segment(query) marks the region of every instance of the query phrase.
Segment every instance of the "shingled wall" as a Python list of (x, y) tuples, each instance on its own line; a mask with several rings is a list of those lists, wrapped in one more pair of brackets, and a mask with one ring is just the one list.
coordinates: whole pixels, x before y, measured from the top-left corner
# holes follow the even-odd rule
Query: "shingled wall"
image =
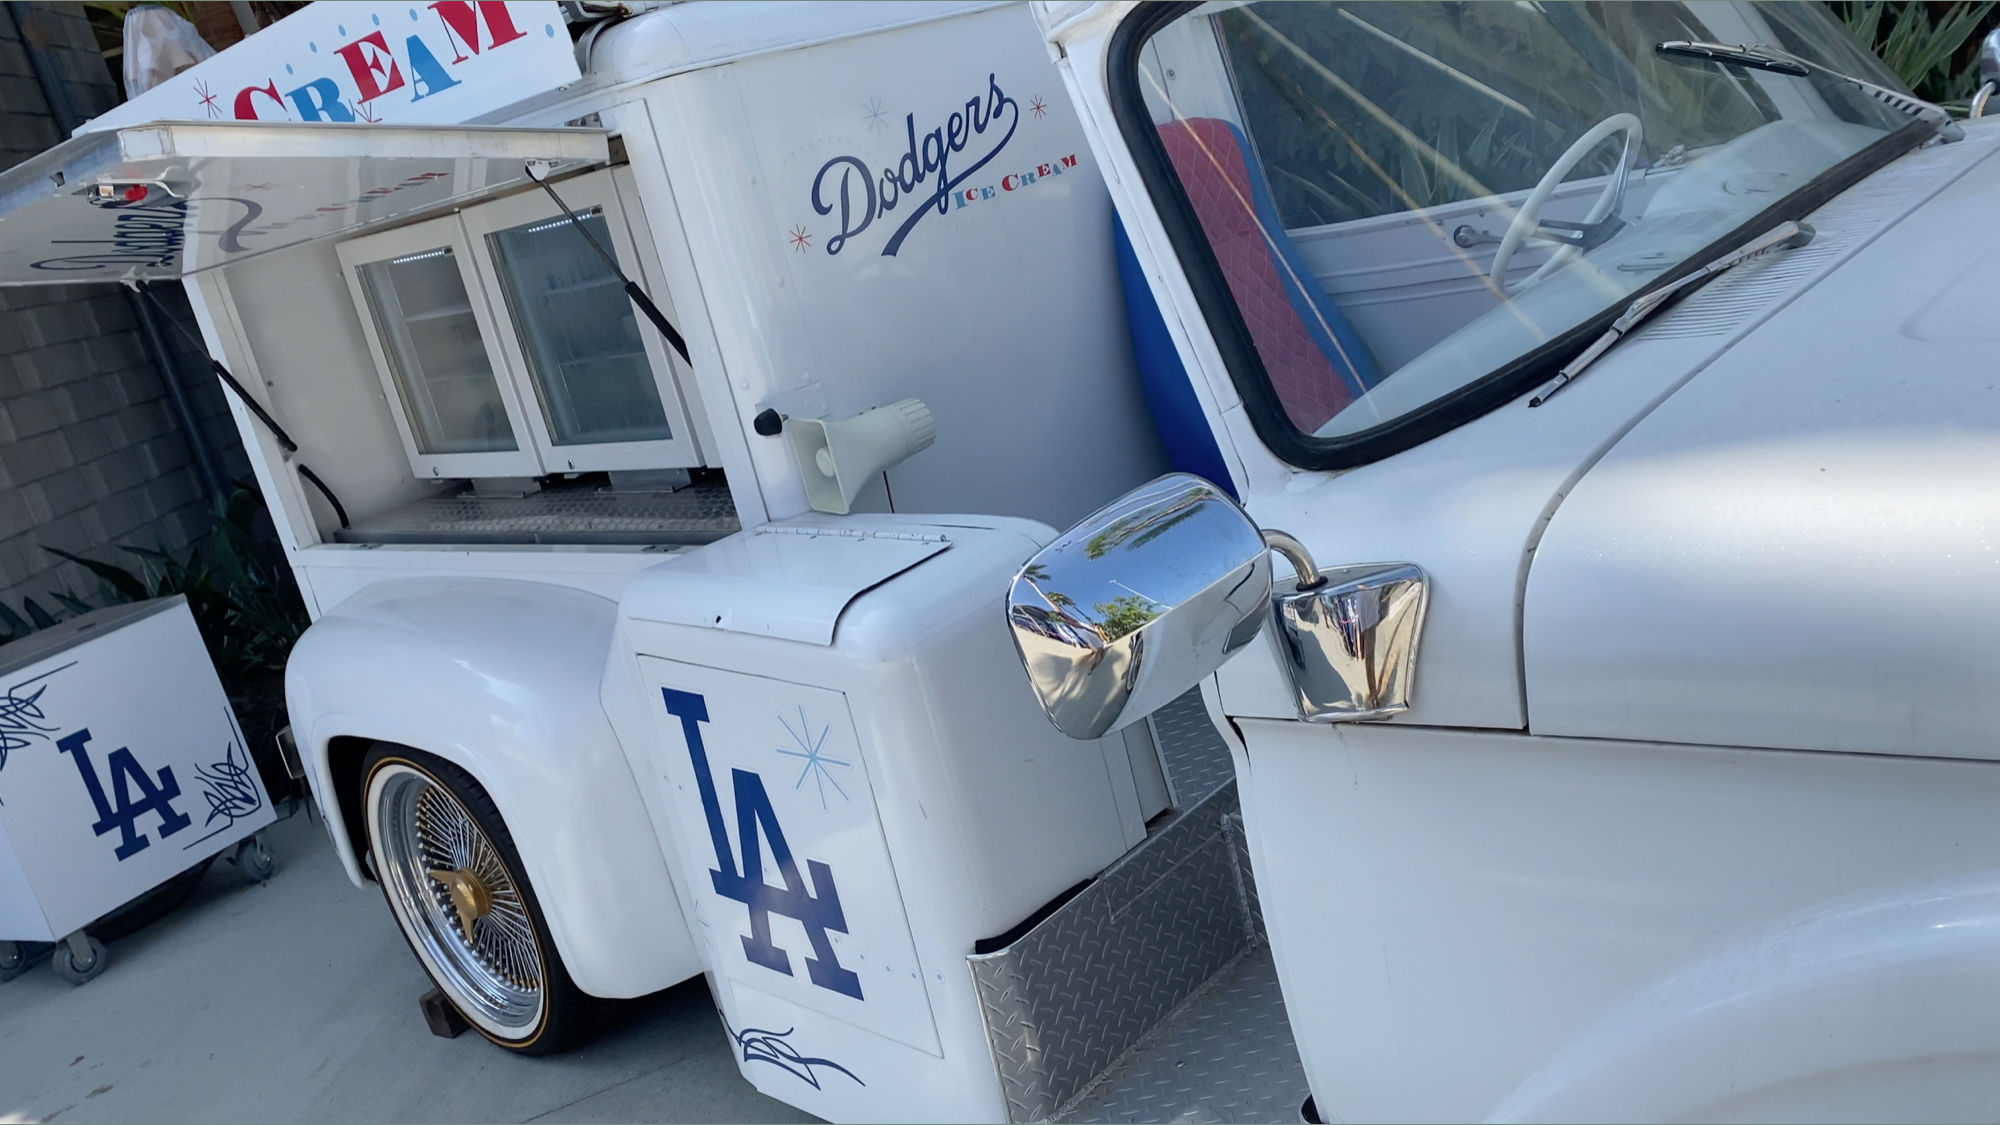
[[(115, 285), (0, 289), (0, 601), (18, 610), (25, 595), (52, 611), (51, 590), (93, 595), (97, 579), (45, 549), (53, 547), (130, 566), (137, 561), (118, 546), (181, 548), (207, 527), (209, 506), (189, 441), (170, 406), (165, 378), (180, 379), (226, 478), (247, 480), (249, 468), (221, 391), (202, 360), (168, 327), (176, 371), (162, 372), (150, 361), (127, 299)], [(11, 4), (24, 34), (47, 49), (76, 111), (88, 117), (111, 107), (119, 96), (79, 3)], [(8, 167), (57, 143), (62, 135), (30, 67), (28, 56), (4, 20), (0, 22), (0, 167)], [(193, 324), (177, 283), (155, 286), (183, 324)]]

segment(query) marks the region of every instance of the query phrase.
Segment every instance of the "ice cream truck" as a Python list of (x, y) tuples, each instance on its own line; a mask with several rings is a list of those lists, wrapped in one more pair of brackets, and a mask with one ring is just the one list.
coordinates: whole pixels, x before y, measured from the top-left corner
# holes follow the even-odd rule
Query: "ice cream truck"
[(1778, 4), (438, 3), (315, 4), (112, 111), (0, 178), (0, 281), (183, 284), (313, 618), (287, 669), (292, 752), (350, 878), (378, 886), (418, 961), (469, 1026), (505, 1050), (548, 1054), (583, 1040), (610, 1005), (704, 975), (745, 1079), (826, 1120), (1245, 1120), (1980, 1117), (2000, 1103), (2000, 776), (1994, 764), (2000, 399), (1993, 377), (2000, 129), (1914, 99), (1816, 6)]

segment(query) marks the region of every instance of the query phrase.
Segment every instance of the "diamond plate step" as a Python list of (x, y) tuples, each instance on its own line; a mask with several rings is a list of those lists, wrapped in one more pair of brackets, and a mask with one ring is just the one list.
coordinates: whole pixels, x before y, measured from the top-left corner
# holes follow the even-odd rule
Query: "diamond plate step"
[(1054, 1115), (1064, 1122), (1105, 1123), (1144, 1122), (1207, 1123), (1302, 1122), (1301, 1106), (1310, 1092), (1286, 1015), (1269, 947), (1259, 943), (1245, 952), (1176, 1010), (1077, 1099)]
[(1233, 779), (1194, 806), (1178, 814), (1084, 890), (1004, 950), (968, 958), (1012, 1122), (1049, 1120), (1189, 997), (1252, 944), (1253, 924), (1242, 897), (1236, 847), (1224, 819), (1238, 807)]

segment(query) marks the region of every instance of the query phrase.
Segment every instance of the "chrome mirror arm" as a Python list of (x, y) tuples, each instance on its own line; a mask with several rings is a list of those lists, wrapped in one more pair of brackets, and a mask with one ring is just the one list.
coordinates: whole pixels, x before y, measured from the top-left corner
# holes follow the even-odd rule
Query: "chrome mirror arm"
[(1309, 551), (1301, 541), (1288, 533), (1275, 529), (1262, 529), (1264, 544), (1291, 564), (1297, 576), (1299, 590), (1314, 589), (1324, 584), (1325, 579), (1320, 573)]
[(1978, 58), (1978, 76), (1981, 83), (1970, 104), (1968, 119), (1978, 119), (1984, 116), (1989, 99), (2000, 85), (2000, 29), (1994, 29), (1983, 39)]

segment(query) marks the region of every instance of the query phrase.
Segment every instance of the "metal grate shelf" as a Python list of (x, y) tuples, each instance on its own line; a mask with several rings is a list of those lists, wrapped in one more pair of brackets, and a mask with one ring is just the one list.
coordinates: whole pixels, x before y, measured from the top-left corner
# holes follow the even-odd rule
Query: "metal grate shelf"
[(560, 482), (524, 496), (480, 495), (461, 485), (457, 491), (427, 497), (361, 521), (337, 534), (339, 542), (391, 544), (706, 544), (741, 530), (726, 482), (717, 477), (672, 492), (612, 489), (599, 481)]

